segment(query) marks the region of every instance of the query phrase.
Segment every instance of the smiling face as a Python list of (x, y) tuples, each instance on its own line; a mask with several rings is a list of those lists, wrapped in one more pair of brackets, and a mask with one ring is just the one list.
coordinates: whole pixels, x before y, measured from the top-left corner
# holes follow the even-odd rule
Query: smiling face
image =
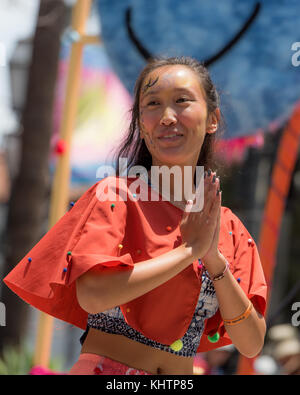
[(139, 116), (140, 136), (145, 139), (145, 143), (152, 157), (152, 165), (156, 165), (160, 166), (165, 165), (169, 166), (180, 165), (191, 165), (196, 166), (200, 152), (206, 133), (214, 133), (217, 128), (217, 117), (215, 113), (208, 115), (206, 99), (199, 78), (195, 72), (188, 67), (180, 65), (172, 65), (160, 67), (151, 72), (145, 79), (141, 87), (140, 100), (140, 111)]

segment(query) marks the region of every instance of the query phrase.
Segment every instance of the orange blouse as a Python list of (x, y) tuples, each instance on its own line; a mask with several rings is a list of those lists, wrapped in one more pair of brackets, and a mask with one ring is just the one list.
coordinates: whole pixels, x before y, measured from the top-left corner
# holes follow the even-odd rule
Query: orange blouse
[[(76, 278), (91, 270), (101, 274), (101, 268), (117, 266), (132, 270), (136, 263), (150, 259), (165, 253), (179, 246), (182, 242), (179, 225), (182, 217), (183, 211), (156, 194), (157, 201), (143, 201), (132, 194), (133, 181), (145, 183), (137, 178), (107, 177), (90, 187), (69, 211), (53, 226), (4, 279), (5, 284), (27, 303), (52, 316), (84, 329), (86, 328), (88, 313), (79, 306), (76, 295)], [(201, 276), (196, 260), (174, 277), (151, 291), (127, 303), (120, 306), (127, 323), (145, 336), (160, 343), (171, 344), (185, 334), (193, 317), (201, 287)], [(219, 249), (229, 263), (231, 271), (254, 306), (261, 314), (265, 315), (267, 287), (256, 245), (248, 231), (230, 209), (222, 206)], [(214, 316), (207, 319), (198, 352), (208, 351), (231, 343), (218, 310)], [(211, 343), (207, 337), (217, 332), (221, 335), (218, 343)], [(105, 191), (113, 192), (109, 200), (104, 200), (105, 187), (104, 180), (108, 183)], [(147, 185), (145, 191), (154, 191)]]

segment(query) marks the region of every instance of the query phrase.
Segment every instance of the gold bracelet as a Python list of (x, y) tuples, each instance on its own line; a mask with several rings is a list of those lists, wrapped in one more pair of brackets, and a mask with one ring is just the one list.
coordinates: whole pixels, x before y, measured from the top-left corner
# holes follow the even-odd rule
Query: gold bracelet
[(239, 316), (235, 318), (227, 320), (228, 319), (223, 319), (224, 324), (230, 326), (238, 324), (242, 321), (246, 319), (247, 319), (251, 312), (253, 307), (253, 305), (250, 300), (249, 303), (249, 305), (245, 311), (244, 313), (243, 313)]

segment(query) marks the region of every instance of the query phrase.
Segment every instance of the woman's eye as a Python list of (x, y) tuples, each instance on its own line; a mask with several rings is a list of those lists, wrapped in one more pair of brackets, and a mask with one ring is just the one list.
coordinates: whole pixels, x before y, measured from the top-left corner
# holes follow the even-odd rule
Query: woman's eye
[(158, 102), (156, 101), (151, 101), (146, 105), (151, 106), (158, 104)]
[(190, 101), (190, 99), (185, 97), (180, 97), (182, 98), (177, 99), (177, 102), (181, 102), (179, 103), (183, 102)]

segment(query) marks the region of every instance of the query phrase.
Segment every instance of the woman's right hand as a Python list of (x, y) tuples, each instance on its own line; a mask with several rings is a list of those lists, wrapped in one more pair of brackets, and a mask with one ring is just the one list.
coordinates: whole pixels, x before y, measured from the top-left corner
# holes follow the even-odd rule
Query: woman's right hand
[(208, 175), (206, 171), (206, 176), (204, 179), (204, 200), (203, 209), (200, 211), (191, 211), (192, 207), (192, 203), (187, 205), (180, 224), (180, 229), (182, 237), (182, 244), (192, 249), (192, 254), (194, 259), (203, 258), (209, 250), (214, 237), (221, 204), (221, 194), (216, 192), (219, 190), (220, 183), (214, 172)]

